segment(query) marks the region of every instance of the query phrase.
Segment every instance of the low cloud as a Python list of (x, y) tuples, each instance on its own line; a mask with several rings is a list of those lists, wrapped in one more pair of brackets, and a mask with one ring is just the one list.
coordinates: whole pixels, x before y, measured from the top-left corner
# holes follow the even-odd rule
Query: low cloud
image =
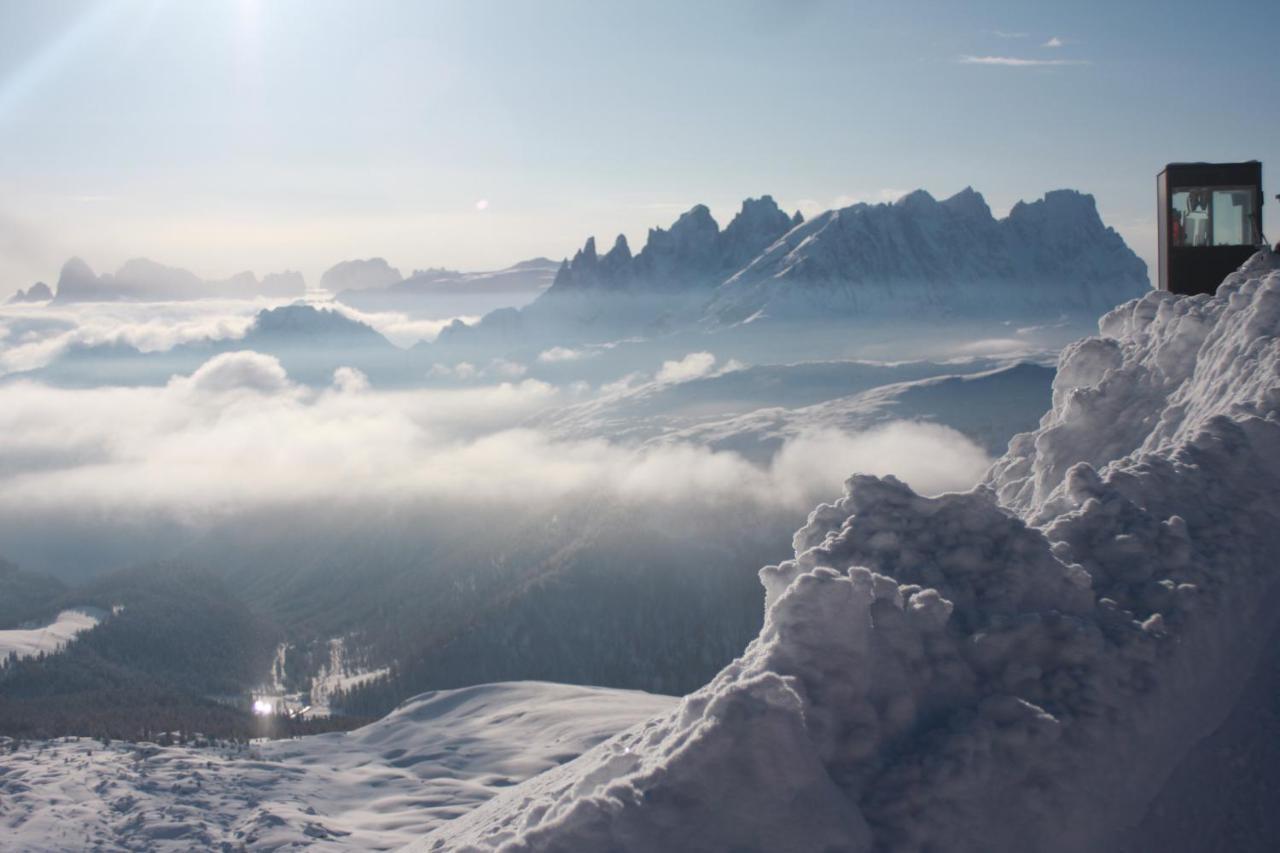
[(1053, 36), (1043, 43), (1041, 47), (1050, 48), (1058, 48), (1064, 46), (1065, 42), (1057, 36)]
[[(799, 512), (838, 493), (842, 480), (851, 473), (896, 473), (924, 493), (965, 488), (977, 480), (989, 461), (982, 451), (955, 431), (931, 424), (896, 423), (854, 436), (832, 431), (804, 434), (788, 441), (767, 467), (755, 464), (736, 453), (687, 444), (640, 447), (597, 439), (564, 441), (523, 425), (531, 415), (566, 401), (567, 392), (533, 380), (459, 389), (376, 390), (355, 369), (341, 368), (328, 388), (310, 389), (292, 382), (276, 359), (257, 352), (219, 354), (192, 373), (160, 387), (62, 389), (31, 382), (0, 384), (0, 514), (20, 512), (26, 523), (72, 524), (78, 512), (101, 516), (158, 515), (192, 522), (263, 507), (315, 501), (328, 505), (377, 499), (440, 499), (457, 506), (477, 501), (552, 501), (570, 496), (609, 495), (621, 500), (667, 503), (688, 501), (753, 504)], [(694, 358), (686, 376), (706, 369), (715, 359)]]
[(170, 383), (180, 387), (188, 387), (195, 392), (216, 394), (243, 390), (261, 394), (275, 394), (283, 392), (292, 387), (287, 374), (277, 358), (250, 351), (239, 351), (217, 355), (202, 365), (188, 378), (176, 378)]
[(259, 311), (282, 303), (268, 300), (202, 300), (193, 302), (109, 303), (88, 303), (0, 306), (0, 375), (36, 369), (46, 366), (71, 347), (119, 344), (131, 346), (145, 352), (165, 351), (179, 345), (207, 339), (236, 340), (243, 337)]
[(575, 361), (594, 356), (595, 352), (583, 349), (573, 349), (560, 346), (556, 346), (543, 351), (538, 355), (537, 360), (543, 363), (555, 363)]
[(336, 301), (323, 302), (323, 307), (337, 311), (347, 317), (372, 327), (394, 344), (405, 349), (423, 341), (434, 341), (442, 330), (457, 320), (467, 324), (475, 324), (481, 317), (470, 315), (462, 315), (437, 318), (414, 317), (403, 312), (389, 311), (376, 312), (362, 311)]

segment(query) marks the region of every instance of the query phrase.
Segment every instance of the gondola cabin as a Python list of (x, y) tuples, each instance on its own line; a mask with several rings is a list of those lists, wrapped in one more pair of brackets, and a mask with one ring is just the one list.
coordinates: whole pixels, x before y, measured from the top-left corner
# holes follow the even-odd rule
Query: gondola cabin
[(1213, 294), (1220, 283), (1254, 253), (1262, 244), (1262, 175), (1260, 161), (1239, 163), (1170, 163), (1157, 177), (1159, 233), (1159, 289), (1181, 294)]

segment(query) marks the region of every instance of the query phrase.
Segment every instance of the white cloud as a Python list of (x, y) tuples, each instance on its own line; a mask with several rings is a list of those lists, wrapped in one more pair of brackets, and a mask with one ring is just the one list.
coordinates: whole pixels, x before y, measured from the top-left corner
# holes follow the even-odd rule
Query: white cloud
[(996, 30), (992, 32), (998, 37), (1009, 39), (1020, 39), (1029, 37), (1030, 34), (1026, 32)]
[(464, 361), (450, 365), (439, 362), (434, 363), (428, 373), (428, 377), (443, 378), (456, 378), (462, 380), (470, 380), (479, 376), (481, 372), (474, 364)]
[(484, 372), (485, 375), (508, 379), (516, 379), (524, 376), (527, 371), (527, 367), (520, 363), (501, 358), (494, 358)]
[(711, 352), (695, 352), (688, 354), (681, 359), (665, 361), (654, 379), (660, 383), (675, 383), (687, 381), (709, 375), (713, 371), (716, 359)]
[(963, 55), (957, 61), (962, 64), (970, 64), (1009, 67), (1045, 67), (1090, 65), (1090, 61), (1074, 59), (1037, 59), (1002, 56), (981, 56)]
[(537, 360), (544, 363), (552, 363), (574, 361), (593, 356), (597, 353), (588, 350), (567, 348), (562, 346), (555, 346), (543, 351), (538, 355)]
[(342, 393), (360, 393), (366, 391), (371, 387), (367, 375), (362, 371), (353, 367), (340, 367), (335, 370), (333, 378), (333, 388)]
[(1064, 46), (1064, 41), (1057, 36), (1053, 36), (1043, 43), (1041, 47), (1050, 48), (1058, 48)]

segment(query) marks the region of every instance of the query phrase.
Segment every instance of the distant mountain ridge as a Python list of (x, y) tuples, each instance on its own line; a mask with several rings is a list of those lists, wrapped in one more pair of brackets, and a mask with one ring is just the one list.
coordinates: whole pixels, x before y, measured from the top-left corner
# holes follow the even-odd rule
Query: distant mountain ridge
[(642, 251), (633, 257), (624, 235), (619, 235), (611, 249), (604, 256), (598, 256), (594, 237), (588, 239), (583, 249), (562, 265), (547, 296), (549, 300), (587, 291), (634, 289), (638, 287), (658, 292), (677, 292), (702, 287), (738, 269), (804, 219), (800, 213), (788, 217), (770, 195), (748, 200), (723, 232), (705, 205), (699, 204), (682, 214), (669, 229), (651, 228)]
[(203, 280), (187, 269), (166, 266), (145, 258), (137, 258), (127, 261), (114, 274), (106, 273), (99, 275), (82, 259), (74, 256), (63, 265), (58, 279), (54, 301), (58, 303), (94, 301), (161, 301), (211, 298), (298, 297), (305, 295), (305, 281), (300, 273), (293, 271), (266, 274), (260, 281), (254, 273), (246, 271), (221, 280)]
[[(560, 265), (544, 256), (519, 262), (501, 270), (468, 272), (439, 268), (416, 270), (408, 278), (401, 278), (399, 272), (380, 258), (343, 262), (325, 273), (321, 283), (335, 295), (337, 301), (365, 311), (398, 310), (433, 314), (437, 316), (460, 315), (476, 316), (500, 308), (526, 305), (551, 287)], [(348, 280), (352, 284), (344, 288), (336, 287), (340, 280)]]
[(8, 304), (13, 304), (50, 301), (53, 297), (53, 293), (45, 282), (39, 281), (33, 284), (26, 290), (18, 289), (12, 297), (8, 300)]

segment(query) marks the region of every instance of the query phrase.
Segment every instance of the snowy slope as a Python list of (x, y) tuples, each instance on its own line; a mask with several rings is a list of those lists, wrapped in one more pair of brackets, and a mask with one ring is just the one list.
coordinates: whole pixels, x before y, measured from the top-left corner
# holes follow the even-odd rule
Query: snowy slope
[(133, 850), (249, 849), (272, 850), (299, 844), (322, 849), (389, 849), (399, 847), (512, 785), (570, 759), (637, 720), (666, 710), (676, 699), (640, 693), (522, 681), (427, 694), (409, 701), (383, 720), (354, 732), (256, 744), (249, 750), (116, 744), (104, 749), (98, 741), (83, 739), (22, 746), (0, 741), (0, 848), (33, 851), (84, 849)]
[(12, 654), (20, 658), (30, 657), (43, 653), (54, 653), (69, 643), (80, 633), (97, 625), (105, 615), (94, 607), (62, 610), (53, 621), (48, 624), (35, 627), (0, 630), (0, 664)]
[(1280, 537), (1280, 261), (1262, 252), (1210, 299), (1151, 293), (1103, 318), (1101, 335), (1064, 351), (1054, 388), (1054, 408), (991, 470), (989, 487), (929, 500), (890, 478), (852, 477), (843, 499), (817, 508), (794, 539), (796, 558), (761, 571), (768, 602), (765, 626), (743, 656), (675, 708), (490, 801), (418, 842), (427, 850), (809, 850), (1088, 851), (1118, 849), (1182, 758), (1227, 716), (1278, 621)]

